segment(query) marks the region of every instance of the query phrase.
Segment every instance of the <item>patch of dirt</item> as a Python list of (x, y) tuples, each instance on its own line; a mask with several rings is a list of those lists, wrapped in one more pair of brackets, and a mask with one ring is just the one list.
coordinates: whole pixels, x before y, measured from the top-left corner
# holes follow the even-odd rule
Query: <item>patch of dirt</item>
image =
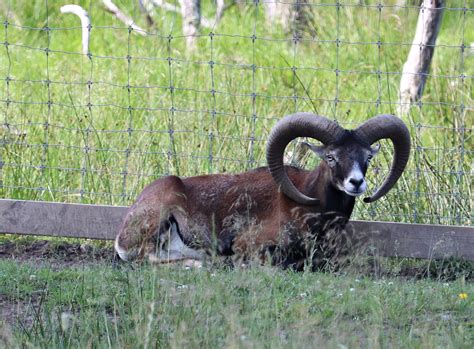
[(112, 262), (114, 257), (114, 252), (112, 247), (99, 247), (89, 243), (77, 243), (61, 242), (53, 241), (32, 239), (34, 240), (23, 241), (19, 242), (15, 241), (6, 241), (0, 242), (0, 259), (8, 259), (15, 260), (19, 262), (44, 263), (53, 266), (58, 267), (81, 266), (88, 263), (96, 263), (99, 261), (108, 262)]
[(13, 326), (18, 325), (26, 327), (31, 328), (34, 321), (35, 315), (37, 315), (37, 311), (40, 307), (40, 296), (34, 294), (26, 300), (19, 299), (15, 300), (10, 299), (5, 296), (0, 294), (0, 319), (4, 319), (4, 324), (0, 323), (0, 325)]

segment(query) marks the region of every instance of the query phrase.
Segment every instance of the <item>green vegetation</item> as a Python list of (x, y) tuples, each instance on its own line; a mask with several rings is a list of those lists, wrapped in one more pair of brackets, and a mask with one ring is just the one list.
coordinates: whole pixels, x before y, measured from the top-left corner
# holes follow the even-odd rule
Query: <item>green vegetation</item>
[[(157, 10), (157, 29), (150, 29), (153, 34), (145, 37), (132, 33), (102, 8), (99, 1), (77, 1), (90, 12), (92, 23), (90, 50), (93, 58), (81, 55), (81, 27), (77, 16), (59, 13), (60, 1), (8, 1), (0, 7), (0, 21), (9, 20), (0, 37), (0, 111), (4, 125), (2, 155), (4, 162), (2, 196), (12, 198), (117, 204), (130, 204), (146, 183), (164, 174), (190, 175), (219, 172), (236, 172), (264, 164), (265, 138), (277, 118), (295, 111), (310, 111), (330, 116), (349, 128), (378, 113), (395, 113), (400, 72), (411, 42), (417, 18), (417, 9), (397, 9), (386, 5), (380, 12), (376, 6), (314, 6), (314, 25), (297, 45), (279, 28), (265, 25), (263, 9), (250, 4), (230, 8), (212, 35), (204, 28), (195, 53), (186, 53), (179, 14)], [(420, 107), (415, 107), (406, 119), (412, 131), (414, 150), (408, 170), (395, 190), (380, 202), (370, 205), (358, 204), (354, 218), (419, 222), (470, 224), (472, 219), (472, 124), (474, 57), (469, 49), (459, 48), (474, 41), (474, 12), (448, 9), (445, 14), (431, 72)], [(370, 171), (371, 188), (379, 184), (387, 170), (391, 154), (390, 145), (384, 143), (384, 152), (372, 166), (379, 171)], [(147, 25), (135, 1), (115, 1), (143, 27)], [(203, 12), (212, 18), (213, 9), (205, 2)]]
[(4, 316), (0, 323), (0, 345), (11, 347), (144, 347), (249, 347), (296, 348), (309, 347), (352, 348), (357, 347), (378, 348), (382, 347), (425, 348), (471, 348), (474, 342), (473, 303), (474, 286), (461, 277), (454, 281), (445, 281), (432, 279), (418, 280), (411, 279), (401, 283), (397, 279), (369, 277), (353, 272), (339, 274), (286, 272), (275, 268), (260, 267), (230, 270), (212, 266), (188, 270), (178, 265), (155, 268), (150, 266), (113, 268), (110, 263), (103, 262), (56, 270), (46, 263), (42, 266), (0, 260), (0, 299)]
[[(81, 30), (78, 17), (59, 13), (62, 1), (6, 0), (0, 4), (0, 21), (5, 24), (0, 35), (0, 91), (2, 183), (0, 196), (10, 198), (109, 204), (130, 204), (146, 183), (164, 174), (194, 175), (199, 173), (238, 172), (263, 164), (266, 135), (279, 117), (297, 111), (309, 111), (330, 116), (349, 128), (378, 113), (395, 113), (400, 72), (411, 43), (418, 14), (416, 10), (357, 6), (315, 6), (312, 30), (297, 44), (278, 27), (266, 27), (261, 6), (248, 5), (231, 7), (212, 35), (204, 28), (195, 53), (186, 53), (180, 17), (174, 13), (157, 11), (158, 29), (146, 38), (132, 33), (103, 9), (98, 1), (76, 1), (89, 11), (92, 19), (90, 58), (81, 55)], [(380, 275), (376, 267), (369, 272), (344, 270), (337, 273), (293, 273), (263, 266), (243, 270), (212, 266), (189, 270), (176, 266), (129, 266), (114, 268), (103, 260), (72, 267), (24, 263), (0, 259), (0, 347), (291, 347), (372, 348), (387, 347), (472, 348), (474, 342), (472, 265), (458, 271), (456, 262), (440, 265), (429, 261), (421, 273)], [(474, 57), (471, 49), (460, 50), (474, 41), (474, 11), (446, 10), (435, 55), (422, 103), (404, 119), (412, 130), (414, 149), (409, 167), (396, 188), (385, 198), (372, 205), (358, 204), (353, 218), (470, 225), (472, 221), (472, 128)], [(381, 182), (391, 159), (390, 145), (385, 143), (369, 174), (372, 189)], [(117, 0), (117, 4), (145, 27), (135, 1)], [(392, 260), (390, 268), (396, 271), (409, 269), (411, 261)], [(203, 1), (205, 16), (212, 17), (210, 2)], [(379, 2), (366, 1), (353, 3), (375, 4)]]

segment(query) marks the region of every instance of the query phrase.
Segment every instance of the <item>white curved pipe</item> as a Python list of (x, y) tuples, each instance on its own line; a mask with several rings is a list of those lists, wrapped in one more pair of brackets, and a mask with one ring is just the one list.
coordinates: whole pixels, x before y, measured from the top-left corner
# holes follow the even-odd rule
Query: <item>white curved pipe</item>
[(89, 17), (88, 12), (84, 10), (81, 6), (75, 5), (65, 5), (60, 8), (61, 13), (70, 13), (74, 14), (79, 17), (81, 21), (82, 31), (82, 51), (86, 56), (89, 52), (89, 48), (90, 26), (90, 21)]

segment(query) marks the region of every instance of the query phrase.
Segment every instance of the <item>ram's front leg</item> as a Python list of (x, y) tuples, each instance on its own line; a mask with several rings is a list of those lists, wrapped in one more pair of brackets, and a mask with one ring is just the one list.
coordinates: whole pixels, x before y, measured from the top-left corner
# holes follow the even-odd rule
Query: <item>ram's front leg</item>
[(184, 223), (180, 225), (178, 220), (172, 214), (167, 220), (163, 221), (156, 237), (155, 250), (148, 252), (147, 256), (150, 262), (161, 264), (183, 261), (192, 266), (199, 266), (205, 255), (204, 251), (191, 248), (185, 245), (180, 234), (180, 229), (186, 228), (186, 224)]
[(156, 236), (163, 224), (162, 216), (160, 210), (152, 209), (139, 205), (134, 205), (128, 211), (121, 228), (115, 240), (114, 246), (117, 253), (122, 260), (126, 261), (137, 260), (141, 261), (146, 256), (154, 251), (157, 240)]

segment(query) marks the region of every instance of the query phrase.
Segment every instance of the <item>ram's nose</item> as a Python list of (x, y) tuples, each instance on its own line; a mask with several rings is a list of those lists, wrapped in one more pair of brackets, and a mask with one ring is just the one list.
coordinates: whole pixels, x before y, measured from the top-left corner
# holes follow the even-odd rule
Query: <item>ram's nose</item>
[(350, 182), (355, 188), (359, 188), (364, 181), (364, 178), (350, 178), (349, 180), (349, 184)]
[(366, 182), (364, 177), (362, 173), (360, 172), (353, 171), (349, 177), (344, 181), (344, 191), (349, 195), (354, 196), (358, 196), (364, 193), (366, 189)]

